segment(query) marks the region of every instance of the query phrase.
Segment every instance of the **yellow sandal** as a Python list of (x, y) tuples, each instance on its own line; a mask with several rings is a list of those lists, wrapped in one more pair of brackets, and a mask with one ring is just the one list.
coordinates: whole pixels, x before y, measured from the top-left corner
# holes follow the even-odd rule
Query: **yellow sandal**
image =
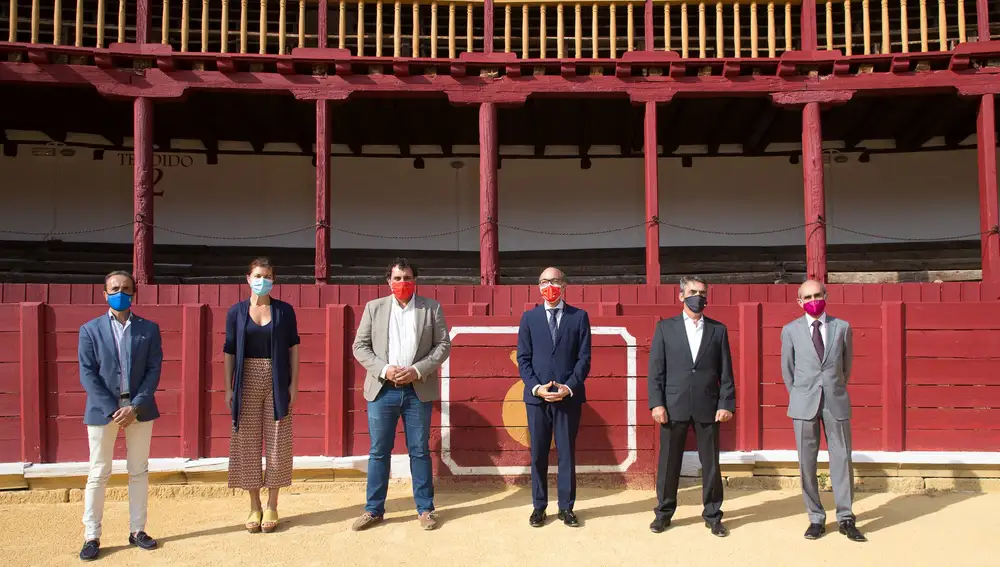
[(249, 515), (245, 523), (245, 526), (248, 532), (253, 533), (257, 533), (261, 531), (261, 524), (262, 512), (259, 510), (252, 510)]
[(268, 508), (264, 511), (263, 520), (261, 524), (261, 528), (264, 533), (270, 533), (276, 530), (279, 522), (278, 514), (276, 510)]

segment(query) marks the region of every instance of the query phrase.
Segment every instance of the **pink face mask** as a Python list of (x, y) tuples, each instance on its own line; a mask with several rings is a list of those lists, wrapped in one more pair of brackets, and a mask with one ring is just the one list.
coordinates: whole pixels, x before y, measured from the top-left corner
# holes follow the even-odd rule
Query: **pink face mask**
[(823, 313), (825, 309), (826, 305), (826, 301), (821, 299), (817, 300), (813, 300), (805, 303), (803, 305), (804, 310), (812, 317), (817, 317)]

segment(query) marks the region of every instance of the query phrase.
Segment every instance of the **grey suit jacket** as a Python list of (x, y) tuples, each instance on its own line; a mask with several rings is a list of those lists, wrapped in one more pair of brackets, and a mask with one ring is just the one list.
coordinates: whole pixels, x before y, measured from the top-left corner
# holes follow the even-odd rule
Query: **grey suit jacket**
[[(419, 399), (425, 402), (438, 400), (440, 396), (438, 370), (449, 355), (451, 347), (450, 338), (441, 306), (437, 301), (419, 296), (413, 296), (417, 333), (417, 346), (413, 365), (422, 377), (413, 382), (413, 388)], [(366, 400), (373, 402), (387, 380), (379, 376), (389, 357), (389, 330), (391, 302), (395, 300), (392, 295), (370, 301), (366, 304), (353, 345), (353, 353), (356, 360), (367, 370), (363, 393)]]
[(803, 316), (783, 326), (781, 337), (781, 362), (782, 376), (789, 393), (789, 405), (787, 415), (793, 419), (810, 420), (816, 418), (819, 412), (821, 395), (825, 405), (837, 420), (848, 420), (851, 416), (851, 406), (847, 386), (851, 372), (853, 359), (852, 342), (852, 331), (849, 322), (827, 315), (827, 335), (824, 352), (824, 360), (820, 360), (812, 341), (812, 336), (807, 317)]

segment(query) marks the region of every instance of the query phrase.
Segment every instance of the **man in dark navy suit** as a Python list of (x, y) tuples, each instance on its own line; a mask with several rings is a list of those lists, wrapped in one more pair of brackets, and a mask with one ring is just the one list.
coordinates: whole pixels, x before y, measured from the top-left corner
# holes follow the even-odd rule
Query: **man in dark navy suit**
[(529, 520), (531, 527), (544, 526), (548, 501), (547, 486), (548, 460), (551, 442), (554, 435), (558, 456), (558, 518), (568, 526), (576, 527), (580, 524), (573, 510), (576, 494), (575, 463), (575, 444), (580, 421), (582, 406), (586, 399), (585, 382), (590, 369), (591, 349), (591, 329), (587, 312), (566, 304), (562, 297), (568, 283), (560, 269), (549, 267), (540, 276), (538, 285), (545, 304), (524, 313), (519, 325), (517, 355), (520, 376), (525, 385), (523, 397), (526, 404), (530, 441), (533, 511)]
[(650, 348), (648, 380), (648, 397), (652, 418), (660, 427), (660, 445), (656, 485), (658, 500), (650, 530), (658, 534), (668, 527), (677, 506), (677, 493), (683, 453), (688, 429), (694, 428), (702, 472), (703, 496), (703, 517), (712, 534), (721, 537), (728, 536), (728, 530), (722, 523), (723, 486), (719, 464), (719, 425), (732, 419), (735, 409), (735, 389), (727, 327), (721, 323), (704, 316), (702, 312), (707, 303), (707, 284), (701, 278), (689, 276), (680, 280), (680, 299), (684, 306), (680, 315), (658, 322)]

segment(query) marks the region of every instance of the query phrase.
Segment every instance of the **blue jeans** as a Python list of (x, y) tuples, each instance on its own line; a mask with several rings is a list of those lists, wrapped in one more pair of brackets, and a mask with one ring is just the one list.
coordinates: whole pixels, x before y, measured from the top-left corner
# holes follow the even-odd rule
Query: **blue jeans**
[(414, 498), (418, 514), (434, 510), (433, 501), (434, 493), (432, 477), (432, 466), (429, 449), (429, 439), (432, 409), (432, 402), (421, 402), (410, 385), (399, 389), (388, 383), (379, 393), (374, 401), (368, 403), (368, 421), (371, 440), (368, 467), (366, 511), (377, 517), (384, 515), (390, 470), (390, 459), (394, 444), (396, 429), (400, 416), (403, 420), (405, 439), (409, 456)]

